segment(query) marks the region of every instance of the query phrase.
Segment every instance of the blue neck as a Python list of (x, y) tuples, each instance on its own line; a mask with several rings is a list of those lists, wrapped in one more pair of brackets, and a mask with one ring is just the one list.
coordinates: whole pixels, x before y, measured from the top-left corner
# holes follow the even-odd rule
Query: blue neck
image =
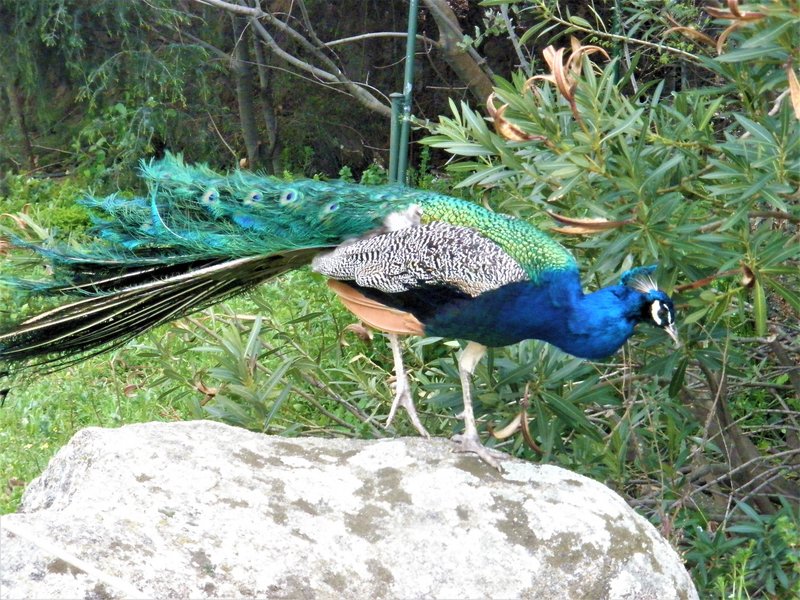
[(611, 286), (589, 294), (583, 294), (577, 272), (571, 271), (546, 274), (538, 283), (526, 282), (513, 283), (471, 299), (454, 302), (425, 323), (427, 333), (431, 335), (468, 339), (490, 346), (509, 345), (525, 339), (539, 339), (550, 343), (568, 353), (581, 358), (600, 359), (615, 353), (633, 333), (636, 324), (642, 320), (641, 314), (645, 299), (642, 293), (621, 285)]

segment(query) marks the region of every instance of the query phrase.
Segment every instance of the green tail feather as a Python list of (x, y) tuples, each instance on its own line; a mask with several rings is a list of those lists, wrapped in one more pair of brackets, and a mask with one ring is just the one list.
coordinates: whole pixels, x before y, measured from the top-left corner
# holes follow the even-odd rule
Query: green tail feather
[(69, 288), (51, 289), (54, 293), (83, 294), (87, 296), (23, 321), (12, 330), (0, 336), (0, 358), (8, 363), (39, 359), (28, 366), (62, 365), (71, 362), (71, 358), (94, 349), (104, 351), (117, 346), (152, 328), (239, 294), (272, 277), (306, 264), (317, 251), (297, 250), (285, 253), (228, 260), (197, 261), (133, 269), (126, 273)]
[(53, 275), (47, 282), (6, 278), (0, 282), (22, 294), (74, 298), (71, 302), (0, 330), (0, 361), (10, 363), (29, 361), (29, 366), (60, 366), (93, 350), (102, 351), (119, 345), (153, 327), (191, 313), (241, 293), (281, 273), (306, 265), (317, 252), (380, 227), (386, 214), (409, 205), (418, 198), (408, 189), (389, 186), (374, 188), (313, 181), (288, 182), (237, 171), (225, 177), (205, 167), (185, 165), (180, 156), (169, 155), (162, 161), (142, 162), (141, 173), (148, 187), (148, 197), (125, 198), (117, 194), (102, 198), (88, 198), (81, 201), (92, 210), (96, 242), (78, 251), (64, 246), (41, 247), (17, 241), (14, 245), (36, 252), (48, 263)]
[(71, 303), (0, 329), (0, 362), (14, 363), (34, 359), (36, 365), (65, 364), (81, 353), (116, 346), (151, 328), (243, 292), (265, 280), (309, 262), (316, 253), (383, 228), (387, 215), (417, 205), (422, 208), (424, 222), (436, 220), (472, 227), (498, 243), (536, 280), (546, 270), (575, 268), (574, 259), (565, 249), (525, 222), (498, 215), (471, 203), (430, 192), (395, 186), (363, 186), (339, 182), (305, 180), (289, 182), (241, 171), (221, 175), (203, 166), (186, 165), (179, 155), (169, 155), (161, 161), (142, 162), (141, 175), (148, 188), (147, 196), (128, 198), (118, 194), (81, 200), (92, 212), (96, 242), (80, 250), (62, 246), (41, 247), (20, 242), (15, 245), (35, 251), (48, 263), (53, 275), (49, 281), (0, 280), (23, 294), (54, 297), (77, 296)]

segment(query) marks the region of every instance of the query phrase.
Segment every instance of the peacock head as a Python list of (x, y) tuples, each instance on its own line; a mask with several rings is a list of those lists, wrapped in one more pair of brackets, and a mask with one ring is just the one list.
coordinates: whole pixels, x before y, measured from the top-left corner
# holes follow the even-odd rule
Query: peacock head
[(656, 264), (651, 266), (635, 268), (624, 273), (621, 280), (622, 284), (638, 291), (644, 296), (641, 311), (641, 320), (664, 330), (674, 342), (676, 347), (680, 346), (675, 320), (675, 309), (673, 301), (664, 291), (660, 290), (651, 275), (656, 270)]
[(645, 303), (642, 310), (642, 320), (663, 329), (675, 343), (677, 348), (680, 344), (675, 323), (675, 310), (674, 305), (670, 297), (663, 291), (656, 289), (645, 293)]

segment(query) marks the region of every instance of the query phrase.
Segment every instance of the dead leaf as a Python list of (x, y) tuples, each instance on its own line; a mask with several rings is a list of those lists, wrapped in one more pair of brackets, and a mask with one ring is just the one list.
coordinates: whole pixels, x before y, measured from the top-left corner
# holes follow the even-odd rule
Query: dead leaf
[(635, 219), (631, 219), (620, 221), (611, 221), (600, 218), (579, 218), (567, 217), (550, 211), (546, 211), (549, 216), (560, 223), (567, 225), (564, 227), (556, 227), (551, 230), (562, 234), (575, 235), (591, 234), (609, 230), (635, 223)]
[(16, 477), (12, 477), (7, 480), (6, 485), (6, 490), (8, 494), (13, 493), (15, 488), (26, 487), (26, 482)]
[(794, 70), (791, 60), (785, 66), (789, 88), (790, 96), (795, 116), (800, 121), (800, 82)]
[(198, 376), (194, 382), (195, 389), (204, 395), (204, 399), (200, 401), (202, 407), (215, 397), (219, 392), (219, 388), (214, 388), (206, 386)]
[(23, 217), (17, 214), (4, 213), (0, 215), (0, 217), (7, 217), (13, 220), (19, 229), (27, 229), (27, 223)]
[(675, 26), (665, 31), (663, 35), (665, 36), (674, 33), (678, 33), (689, 39), (714, 47), (716, 46), (715, 40), (706, 34), (699, 31), (691, 27), (681, 26)]
[(717, 19), (734, 21), (720, 35), (716, 43), (716, 49), (718, 54), (722, 54), (727, 39), (734, 31), (750, 22), (759, 20), (767, 16), (763, 13), (754, 11), (742, 12), (740, 9), (738, 0), (727, 0), (728, 10), (719, 9), (715, 7), (707, 6), (703, 8), (706, 13)]
[(718, 279), (741, 273), (740, 269), (731, 269), (718, 273), (714, 274), (686, 284), (679, 285), (674, 287), (674, 291), (680, 293), (689, 290), (703, 287), (713, 282)]
[(488, 112), (493, 121), (496, 132), (502, 137), (510, 141), (520, 142), (531, 141), (544, 141), (548, 139), (543, 136), (527, 134), (514, 124), (505, 119), (504, 113), (508, 106), (507, 104), (502, 105), (499, 109), (495, 107), (494, 102), (495, 94), (491, 93), (487, 99), (486, 104)]
[(521, 422), (522, 435), (525, 442), (530, 448), (541, 456), (545, 454), (544, 453), (540, 446), (536, 443), (531, 434), (527, 417), (527, 409), (529, 405), (529, 382), (526, 386), (524, 397), (520, 402), (520, 411), (519, 415)]
[(765, 14), (760, 12), (741, 12), (738, 0), (727, 0), (728, 11), (710, 6), (703, 7), (703, 10), (712, 17), (725, 20), (748, 21), (754, 21), (765, 17)]
[(742, 283), (747, 289), (753, 286), (755, 281), (755, 277), (754, 273), (750, 267), (744, 263), (741, 264), (742, 274)]
[(581, 67), (580, 63), (583, 56), (587, 56), (599, 52), (609, 61), (610, 57), (606, 51), (602, 47), (594, 45), (581, 45), (579, 41), (574, 36), (570, 38), (571, 48), (572, 51), (567, 61), (567, 68), (574, 74), (579, 74)]
[(372, 342), (374, 335), (372, 329), (371, 329), (360, 322), (356, 323), (353, 323), (345, 327), (343, 331), (348, 331), (353, 333), (360, 339), (364, 342)]
[(520, 412), (516, 417), (500, 430), (493, 430), (490, 426), (489, 430), (491, 434), (495, 439), (502, 440), (514, 435), (521, 427), (522, 415)]
[(592, 45), (584, 47), (574, 36), (570, 38), (571, 51), (568, 57), (564, 58), (565, 49), (561, 48), (557, 50), (551, 45), (543, 49), (543, 57), (548, 66), (550, 74), (537, 75), (527, 80), (525, 84), (525, 89), (533, 89), (533, 82), (540, 80), (546, 81), (555, 85), (560, 94), (567, 100), (570, 105), (572, 113), (577, 121), (582, 121), (575, 101), (575, 90), (577, 86), (577, 81), (575, 77), (580, 71), (580, 64), (583, 56), (599, 52), (609, 59), (607, 52), (601, 47)]
[(733, 23), (721, 33), (717, 41), (716, 46), (716, 50), (719, 55), (723, 54), (724, 50), (724, 46), (728, 38), (732, 33), (745, 24), (744, 22), (738, 21)]

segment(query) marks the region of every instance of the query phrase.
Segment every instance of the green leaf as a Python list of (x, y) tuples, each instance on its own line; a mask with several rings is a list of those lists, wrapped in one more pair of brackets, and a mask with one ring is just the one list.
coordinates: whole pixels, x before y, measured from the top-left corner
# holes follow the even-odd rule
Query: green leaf
[(756, 139), (767, 144), (775, 144), (775, 140), (772, 134), (763, 126), (738, 113), (734, 113), (734, 117), (742, 126), (742, 127)]
[(679, 362), (672, 377), (669, 385), (668, 392), (670, 397), (676, 397), (680, 391), (680, 390), (683, 385), (685, 374), (688, 364), (688, 357), (683, 357)]
[(546, 406), (569, 426), (598, 440), (602, 439), (596, 427), (592, 424), (581, 410), (569, 401), (555, 394), (543, 390), (542, 395), (546, 402)]
[(693, 312), (681, 319), (681, 322), (686, 325), (695, 323), (702, 319), (708, 312), (708, 308), (704, 308)]
[(641, 192), (646, 192), (651, 184), (658, 184), (661, 180), (662, 176), (673, 169), (685, 159), (682, 155), (678, 154), (673, 157), (662, 164), (651, 173), (645, 180), (640, 187)]
[(602, 144), (630, 128), (635, 124), (639, 125), (637, 122), (644, 111), (644, 108), (638, 109), (620, 124), (611, 131), (604, 137), (602, 139), (600, 143)]
[(800, 313), (800, 295), (794, 290), (787, 287), (781, 282), (774, 278), (765, 278), (765, 284), (781, 296), (786, 302), (790, 304), (794, 311)]
[(753, 289), (753, 303), (754, 317), (756, 332), (757, 336), (764, 336), (767, 331), (767, 308), (765, 292), (760, 280), (756, 278)]
[(592, 25), (585, 19), (578, 16), (574, 15), (570, 16), (568, 20), (573, 24), (586, 29), (592, 29)]
[(246, 345), (244, 351), (244, 358), (257, 357), (260, 346), (258, 337), (262, 329), (263, 317), (257, 316), (253, 325)]
[(786, 51), (779, 47), (775, 46), (767, 46), (765, 47), (741, 48), (718, 56), (715, 60), (721, 63), (738, 63), (755, 59), (764, 59), (768, 58), (781, 62), (785, 61), (788, 55)]
[(501, 164), (487, 169), (477, 171), (459, 183), (457, 187), (469, 187), (476, 184), (487, 185), (491, 184), (514, 175), (513, 172), (506, 169), (505, 165)]

